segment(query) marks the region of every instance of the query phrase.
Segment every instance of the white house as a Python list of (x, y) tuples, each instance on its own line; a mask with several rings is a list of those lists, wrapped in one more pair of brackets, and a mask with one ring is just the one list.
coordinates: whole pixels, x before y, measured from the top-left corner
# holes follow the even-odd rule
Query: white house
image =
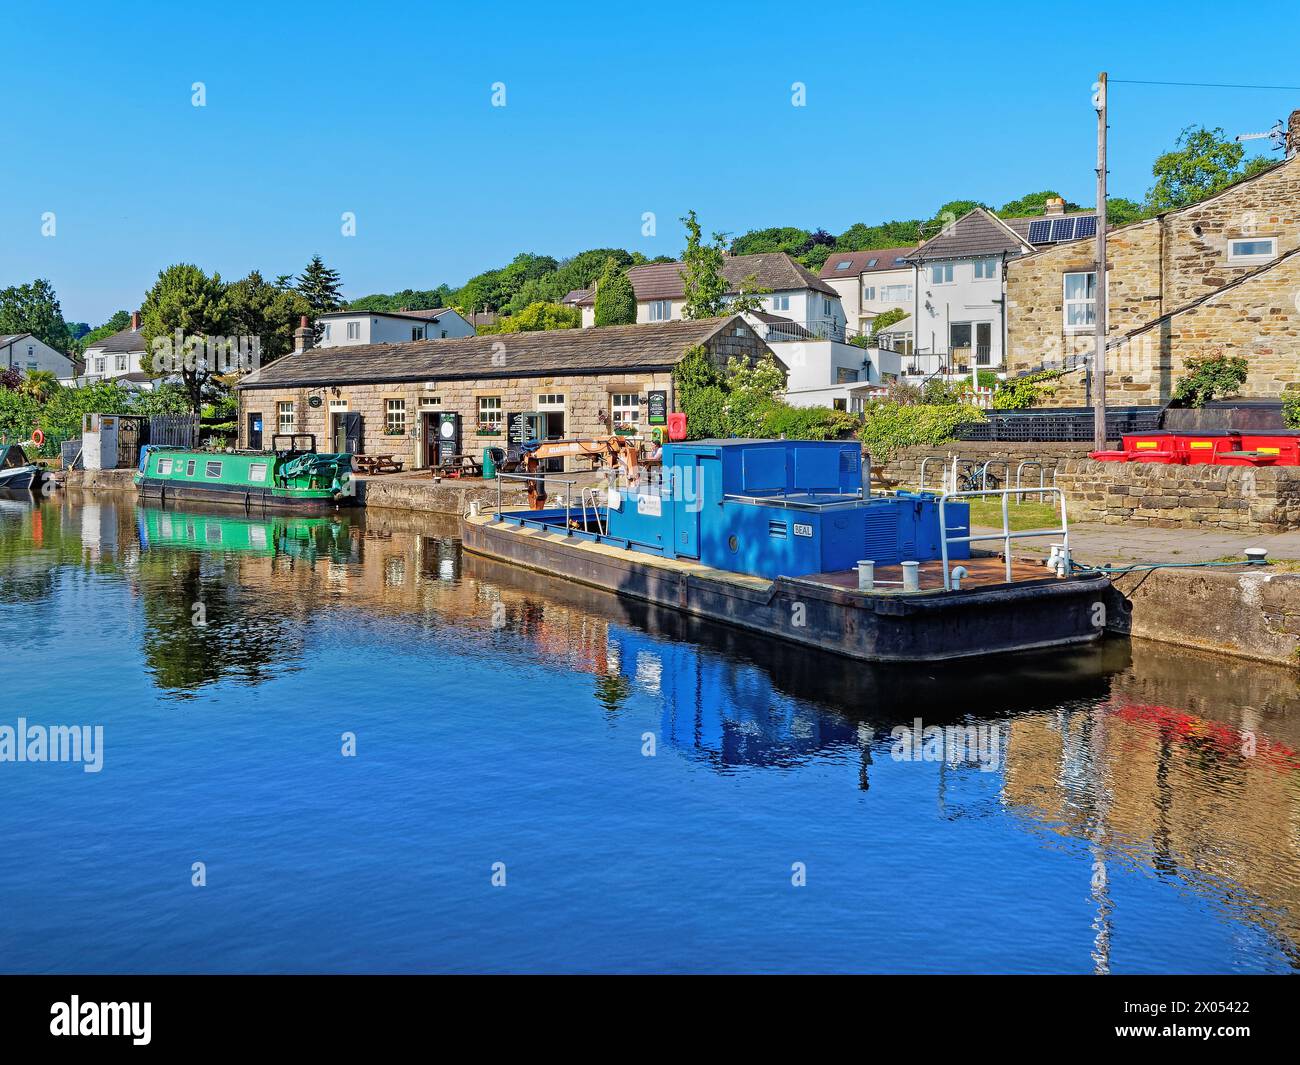
[(980, 369), (1004, 372), (1007, 346), (1006, 263), (1051, 243), (1095, 234), (1096, 216), (1091, 212), (1065, 213), (1063, 200), (1049, 200), (1045, 215), (1003, 220), (982, 207), (974, 209), (922, 243), (906, 259), (913, 269), (914, 287), (910, 316), (890, 326), (882, 335), (903, 355), (904, 374), (926, 376), (938, 373), (966, 376)]
[(914, 246), (849, 252), (833, 252), (821, 269), (820, 278), (838, 292), (845, 312), (850, 335), (868, 336), (871, 332), (874, 319), (884, 311), (899, 309), (911, 311), (914, 292), (914, 269), (907, 257), (915, 251)]
[(423, 310), (404, 310), (397, 312), (363, 311), (340, 311), (323, 314), (318, 317), (319, 347), (324, 348), (339, 346), (390, 343), (409, 343), (413, 341), (467, 337), (476, 335), (476, 327), (451, 307)]
[[(761, 253), (726, 257), (721, 268), (729, 296), (739, 295), (743, 288), (762, 292), (763, 311), (784, 321), (768, 323), (777, 331), (787, 330), (791, 337), (802, 337), (810, 333), (818, 337), (843, 341), (845, 337), (845, 316), (838, 292), (785, 253)], [(683, 320), (685, 303), (683, 262), (647, 264), (630, 268), (626, 271), (637, 297), (637, 323)], [(583, 328), (595, 325), (595, 288), (568, 293), (563, 302), (581, 308)]]
[(130, 326), (89, 346), (85, 351), (83, 376), (72, 383), (79, 385), (104, 380), (114, 380), (127, 386), (148, 389), (153, 387), (153, 379), (145, 372), (144, 359), (146, 352), (145, 344), (140, 332), (140, 313), (135, 311), (132, 315)]
[(73, 375), (73, 364), (70, 358), (54, 349), (30, 333), (16, 334), (0, 334), (0, 367), (7, 369), (16, 369), (25, 373), (36, 371), (46, 371), (54, 373), (57, 378), (66, 379)]

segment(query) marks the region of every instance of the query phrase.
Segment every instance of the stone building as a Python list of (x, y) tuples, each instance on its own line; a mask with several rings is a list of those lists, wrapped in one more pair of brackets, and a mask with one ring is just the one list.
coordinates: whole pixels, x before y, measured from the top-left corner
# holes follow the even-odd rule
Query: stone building
[[(1107, 399), (1110, 404), (1160, 404), (1168, 401), (1189, 357), (1217, 353), (1246, 356), (1251, 368), (1242, 395), (1273, 398), (1288, 384), (1300, 382), (1300, 307), (1297, 303), (1300, 239), (1300, 110), (1290, 116), (1285, 160), (1196, 204), (1115, 229), (1108, 234), (1107, 312), (1108, 316)], [(1049, 246), (1007, 264), (1009, 375), (1045, 368), (1069, 368), (1054, 402), (1089, 403), (1096, 300), (1095, 241), (1086, 239)]]
[(740, 315), (704, 320), (509, 334), (397, 344), (306, 348), (308, 331), (300, 328), (297, 351), (246, 376), (239, 384), (239, 446), (270, 447), (272, 433), (311, 433), (321, 448), (396, 456), (409, 469), (435, 466), (454, 453), (478, 456), (489, 446), (508, 446), (513, 434), (553, 438), (649, 432), (652, 401), (663, 401), (663, 412), (675, 409), (672, 369), (690, 348), (701, 345), (720, 368), (733, 356), (751, 363), (772, 352)]

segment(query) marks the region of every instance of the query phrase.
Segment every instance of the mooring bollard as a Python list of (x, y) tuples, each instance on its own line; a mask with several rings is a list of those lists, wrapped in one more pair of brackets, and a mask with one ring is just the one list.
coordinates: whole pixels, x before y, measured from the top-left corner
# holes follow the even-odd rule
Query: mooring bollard
[(469, 505), (469, 516), (472, 518), (477, 518), (480, 514), (480, 504), (476, 501), (471, 501)]
[(858, 576), (858, 586), (859, 590), (866, 591), (874, 590), (874, 560), (861, 560), (857, 562)]
[(901, 565), (903, 576), (903, 592), (916, 592), (920, 591), (919, 572), (919, 561), (903, 561)]

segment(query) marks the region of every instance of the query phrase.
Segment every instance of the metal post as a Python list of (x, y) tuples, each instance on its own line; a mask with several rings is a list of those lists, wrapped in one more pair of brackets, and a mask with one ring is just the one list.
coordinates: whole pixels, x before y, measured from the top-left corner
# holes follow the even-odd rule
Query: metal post
[(1097, 147), (1097, 211), (1094, 368), (1096, 378), (1094, 401), (1094, 445), (1096, 450), (1104, 450), (1107, 442), (1106, 415), (1107, 279), (1106, 259), (1107, 253), (1107, 127), (1108, 113), (1107, 90), (1107, 74), (1103, 71), (1099, 76), (1095, 99), (1098, 118)]
[(1011, 543), (1011, 533), (1009, 525), (1009, 512), (1008, 507), (1009, 493), (1005, 491), (1001, 494), (1004, 541), (1005, 575), (1007, 584), (1012, 582)]
[(919, 592), (920, 588), (919, 577), (919, 561), (903, 561), (901, 565), (903, 577), (902, 588), (905, 593)]

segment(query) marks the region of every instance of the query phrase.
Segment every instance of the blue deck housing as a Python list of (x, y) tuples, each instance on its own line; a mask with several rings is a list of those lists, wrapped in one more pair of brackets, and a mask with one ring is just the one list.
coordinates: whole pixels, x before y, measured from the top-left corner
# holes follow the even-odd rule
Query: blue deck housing
[[(771, 578), (850, 569), (863, 559), (887, 566), (906, 560), (927, 561), (942, 557), (937, 497), (922, 492), (875, 496), (865, 493), (860, 445), (852, 441), (710, 440), (664, 445), (662, 472), (612, 502), (608, 512), (608, 538), (670, 557), (694, 559), (714, 568)], [(950, 537), (968, 535), (969, 506), (952, 501), (944, 507)], [(968, 544), (953, 544), (948, 555), (954, 559), (969, 558)]]

